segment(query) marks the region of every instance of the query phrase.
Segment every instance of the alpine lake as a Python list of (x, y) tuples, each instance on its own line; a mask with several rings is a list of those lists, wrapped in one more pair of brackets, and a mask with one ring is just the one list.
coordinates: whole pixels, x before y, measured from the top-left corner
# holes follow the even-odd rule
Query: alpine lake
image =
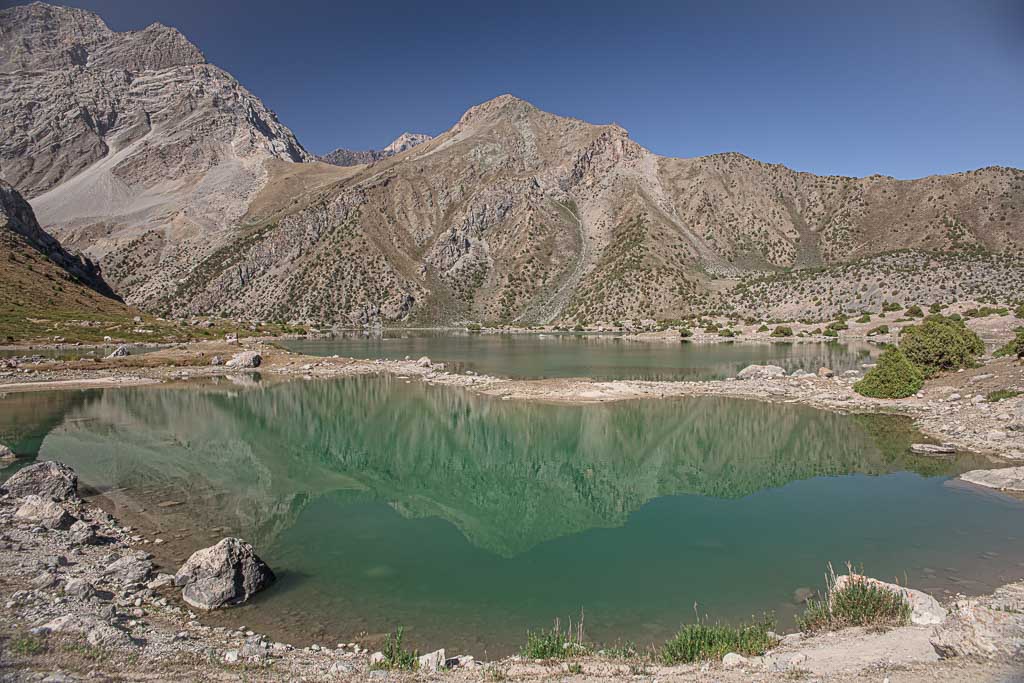
[[(769, 613), (788, 631), (807, 591), (821, 589), (829, 562), (841, 571), (849, 561), (869, 574), (944, 596), (957, 592), (979, 593), (1024, 575), (1024, 501), (960, 484), (956, 475), (991, 464), (971, 454), (942, 459), (913, 455), (908, 445), (925, 440), (904, 417), (836, 414), (795, 405), (709, 397), (583, 405), (555, 405), (502, 401), (395, 377), (281, 381), (255, 375), (131, 388), (9, 394), (0, 398), (0, 440), (22, 455), (64, 461), (78, 471), (84, 490), (120, 519), (167, 541), (151, 548), (171, 571), (193, 551), (232, 534), (251, 542), (279, 580), (247, 604), (203, 617), (213, 623), (242, 624), (296, 644), (372, 641), (402, 625), (411, 645), (488, 658), (516, 652), (528, 631), (585, 615), (587, 637), (599, 643), (659, 644), (697, 617), (734, 623)], [(702, 379), (731, 374), (751, 361), (814, 369), (828, 361), (839, 370), (866, 362), (862, 351), (813, 345), (625, 346), (622, 341), (459, 338), (449, 344), (474, 371), (519, 376), (579, 375)], [(444, 342), (427, 334), (386, 345), (387, 338), (295, 343), (307, 352), (380, 357), (429, 355), (445, 361)]]

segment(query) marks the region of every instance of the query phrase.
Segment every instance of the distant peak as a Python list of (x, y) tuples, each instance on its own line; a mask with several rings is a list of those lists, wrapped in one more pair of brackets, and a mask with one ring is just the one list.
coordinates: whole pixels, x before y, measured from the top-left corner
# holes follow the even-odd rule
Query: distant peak
[(397, 154), (423, 143), (433, 139), (430, 135), (418, 133), (405, 132), (394, 140), (381, 151), (391, 154)]

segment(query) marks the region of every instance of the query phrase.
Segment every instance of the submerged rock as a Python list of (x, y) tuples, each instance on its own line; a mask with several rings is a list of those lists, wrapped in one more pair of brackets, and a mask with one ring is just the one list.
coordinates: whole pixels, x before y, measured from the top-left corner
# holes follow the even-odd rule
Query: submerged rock
[(915, 443), (910, 446), (910, 449), (913, 453), (925, 455), (939, 455), (954, 454), (956, 450), (955, 446), (947, 443), (941, 444), (927, 444)]
[(262, 359), (260, 353), (253, 351), (244, 351), (234, 355), (225, 364), (226, 367), (237, 368), (256, 368), (261, 365)]
[[(888, 583), (869, 577), (858, 576), (869, 584), (903, 596), (911, 606), (911, 623), (917, 625), (928, 625), (939, 624), (946, 618), (947, 610), (932, 596), (921, 591), (904, 587), (897, 584)], [(851, 579), (850, 574), (837, 577), (835, 585), (836, 590), (842, 589)]]
[(223, 606), (242, 603), (274, 581), (276, 577), (270, 569), (255, 553), (251, 545), (237, 538), (225, 538), (215, 545), (195, 552), (182, 566), (175, 575), (175, 584), (182, 588), (182, 598), (190, 605), (199, 609), (210, 610)]
[(1024, 491), (1024, 466), (993, 469), (973, 470), (962, 474), (960, 478), (964, 481), (978, 485), (1001, 490)]
[(66, 511), (61, 504), (55, 501), (46, 499), (36, 495), (25, 496), (15, 513), (15, 519), (38, 523), (49, 529), (61, 530), (68, 529), (75, 523), (75, 518)]
[(22, 497), (33, 495), (60, 501), (78, 498), (77, 490), (78, 478), (73, 469), (59, 462), (53, 461), (47, 461), (34, 464), (24, 468), (13, 475), (3, 486), (10, 495), (16, 497)]
[(741, 370), (736, 377), (743, 380), (752, 379), (766, 379), (786, 376), (785, 370), (782, 367), (774, 365), (750, 365)]

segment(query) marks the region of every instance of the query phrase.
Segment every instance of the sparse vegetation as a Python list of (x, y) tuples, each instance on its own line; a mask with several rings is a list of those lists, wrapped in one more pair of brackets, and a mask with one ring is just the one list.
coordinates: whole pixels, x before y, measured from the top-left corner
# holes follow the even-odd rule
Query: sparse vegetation
[(987, 394), (986, 401), (992, 403), (1007, 399), (1014, 398), (1023, 394), (1021, 391), (1006, 389), (993, 391)]
[(667, 665), (694, 662), (720, 658), (730, 652), (750, 656), (761, 655), (776, 643), (776, 638), (771, 634), (775, 622), (766, 616), (749, 624), (743, 624), (736, 626), (699, 622), (683, 626), (677, 634), (663, 645), (660, 651), (660, 659)]
[(373, 668), (389, 670), (413, 670), (417, 667), (419, 653), (415, 650), (411, 651), (405, 650), (402, 644), (404, 633), (404, 627), (399, 626), (393, 636), (390, 632), (386, 636), (381, 651), (384, 657), (381, 662), (374, 664)]
[(997, 357), (1008, 356), (1016, 356), (1017, 358), (1024, 359), (1024, 327), (1015, 329), (1015, 337), (1002, 347), (996, 350), (993, 355)]
[(527, 642), (521, 651), (522, 656), (529, 659), (562, 659), (589, 654), (593, 649), (585, 642), (584, 621), (582, 614), (574, 630), (571, 620), (565, 630), (561, 628), (560, 621), (556, 619), (551, 629), (544, 629), (527, 632)]
[(795, 335), (792, 328), (788, 326), (780, 326), (775, 327), (772, 331), (770, 336), (775, 337), (790, 337)]
[(875, 336), (887, 334), (891, 331), (887, 324), (883, 324), (870, 329), (866, 334), (868, 336)]
[(879, 628), (902, 626), (910, 623), (911, 607), (902, 595), (871, 582), (868, 578), (855, 572), (848, 565), (848, 576), (841, 586), (830, 564), (826, 579), (826, 594), (809, 600), (804, 614), (797, 617), (798, 627), (804, 632), (813, 633), (857, 626), (867, 626)]
[(876, 366), (867, 373), (864, 378), (853, 385), (854, 390), (861, 395), (874, 398), (902, 398), (913, 395), (923, 387), (923, 376), (921, 372), (900, 349), (892, 347), (885, 350), (878, 359)]

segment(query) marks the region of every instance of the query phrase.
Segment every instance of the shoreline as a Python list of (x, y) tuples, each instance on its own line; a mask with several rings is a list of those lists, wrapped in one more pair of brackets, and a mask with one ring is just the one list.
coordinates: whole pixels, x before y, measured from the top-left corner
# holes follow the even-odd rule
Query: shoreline
[[(98, 538), (84, 542), (73, 533), (18, 519), (13, 513), (27, 500), (2, 493), (0, 503), (0, 597), (5, 618), (0, 626), (0, 670), (51, 672), (65, 677), (46, 680), (72, 680), (86, 672), (138, 680), (173, 680), (213, 676), (215, 680), (365, 680), (367, 676), (393, 680), (422, 680), (423, 672), (374, 669), (371, 648), (353, 640), (296, 647), (237, 624), (230, 607), (209, 614), (185, 605), (171, 577), (177, 567), (161, 564), (150, 551), (163, 545), (106, 512), (94, 499), (67, 499), (60, 507), (93, 527)], [(937, 647), (951, 639), (969, 655), (975, 644), (969, 637), (960, 644), (957, 619), (962, 611), (1000, 612), (1007, 599), (1024, 601), (1024, 581), (999, 588), (994, 595), (969, 598), (958, 596), (945, 607), (955, 616), (886, 629), (850, 628), (815, 635), (796, 633), (780, 636), (764, 655), (672, 665), (659, 663), (653, 652), (638, 651), (626, 657), (601, 650), (565, 660), (530, 660), (518, 654), (489, 662), (447, 652), (450, 667), (435, 672), (450, 681), (538, 680), (567, 675), (578, 680), (633, 678), (638, 675), (671, 681), (719, 680), (740, 682), (756, 675), (763, 680), (858, 680), (864, 675), (899, 671), (902, 680), (926, 683), (937, 675), (954, 680), (1002, 680), (1019, 668), (1012, 660), (958, 656), (939, 658)], [(1016, 626), (1024, 636), (1023, 615)]]
[[(990, 432), (1005, 422), (991, 405), (947, 398), (964, 386), (979, 391), (992, 382), (1017, 381), (1022, 369), (1008, 358), (991, 361), (975, 369), (932, 380), (918, 398), (890, 401), (861, 397), (852, 391), (853, 377), (790, 376), (766, 379), (659, 382), (655, 381), (566, 379), (518, 380), (471, 374), (454, 374), (425, 361), (376, 361), (305, 356), (278, 348), (264, 340), (239, 343), (205, 342), (181, 345), (144, 355), (98, 361), (54, 361), (27, 377), (0, 385), (0, 393), (155, 385), (218, 377), (250, 382), (248, 375), (256, 371), (275, 381), (340, 378), (363, 375), (387, 375), (437, 386), (458, 388), (495, 399), (581, 405), (632, 400), (714, 396), (797, 404), (844, 413), (883, 413), (909, 416), (924, 435), (990, 456), (995, 467), (1024, 456), (1024, 435), (1017, 433), (994, 440)], [(176, 679), (184, 666), (188, 672), (233, 672), (235, 667), (260, 681), (299, 676), (312, 680), (364, 679), (370, 672), (369, 650), (333, 646), (298, 648), (274, 642), (242, 627), (215, 625), (236, 621), (230, 611), (206, 619), (183, 606), (174, 591), (163, 588), (112, 592), (112, 603), (126, 610), (122, 624), (132, 633), (141, 625), (156, 650), (155, 661)], [(895, 646), (903, 653), (889, 664), (923, 683), (947, 668), (979, 680), (1002, 671), (1001, 666), (962, 659), (939, 660), (929, 644), (931, 629), (909, 625), (880, 635), (859, 629), (810, 638), (789, 635), (769, 656), (753, 659), (739, 669), (724, 669), (720, 663), (666, 666), (643, 661), (642, 670), (663, 680), (704, 679), (711, 665), (719, 681), (745, 680), (755, 671), (772, 679), (799, 680), (801, 672), (827, 675), (830, 680), (853, 680), (870, 667), (873, 672)], [(130, 554), (172, 549), (101, 511), (99, 496), (75, 510), (100, 526), (113, 542), (94, 558), (92, 548), (53, 547), (55, 532), (40, 534), (17, 528), (11, 519), (11, 500), (0, 498), (4, 542), (34, 559), (12, 563), (0, 559), (0, 593), (5, 593), (10, 628), (36, 627), (23, 613), (27, 608), (36, 622), (59, 613), (81, 614), (80, 608), (96, 606), (58, 598), (44, 612), (32, 613), (32, 604), (22, 602), (36, 572), (54, 553), (67, 552), (74, 556), (72, 567), (94, 568), (114, 550)], [(515, 656), (492, 662), (477, 662), (445, 672), (451, 680), (479, 680), (482, 675), (527, 680), (571, 673), (564, 662), (533, 662)], [(591, 655), (578, 659), (588, 679), (633, 677), (637, 664)], [(258, 368), (231, 369), (209, 363), (215, 354), (225, 358), (245, 350), (258, 350), (263, 360)], [(140, 648), (134, 643), (119, 643), (113, 661)], [(388, 671), (389, 680), (415, 679), (416, 673)], [(1011, 415), (1024, 408), (1024, 397), (1007, 403)], [(969, 427), (953, 432), (950, 425), (967, 423)], [(68, 638), (74, 635), (55, 638), (56, 649)]]

